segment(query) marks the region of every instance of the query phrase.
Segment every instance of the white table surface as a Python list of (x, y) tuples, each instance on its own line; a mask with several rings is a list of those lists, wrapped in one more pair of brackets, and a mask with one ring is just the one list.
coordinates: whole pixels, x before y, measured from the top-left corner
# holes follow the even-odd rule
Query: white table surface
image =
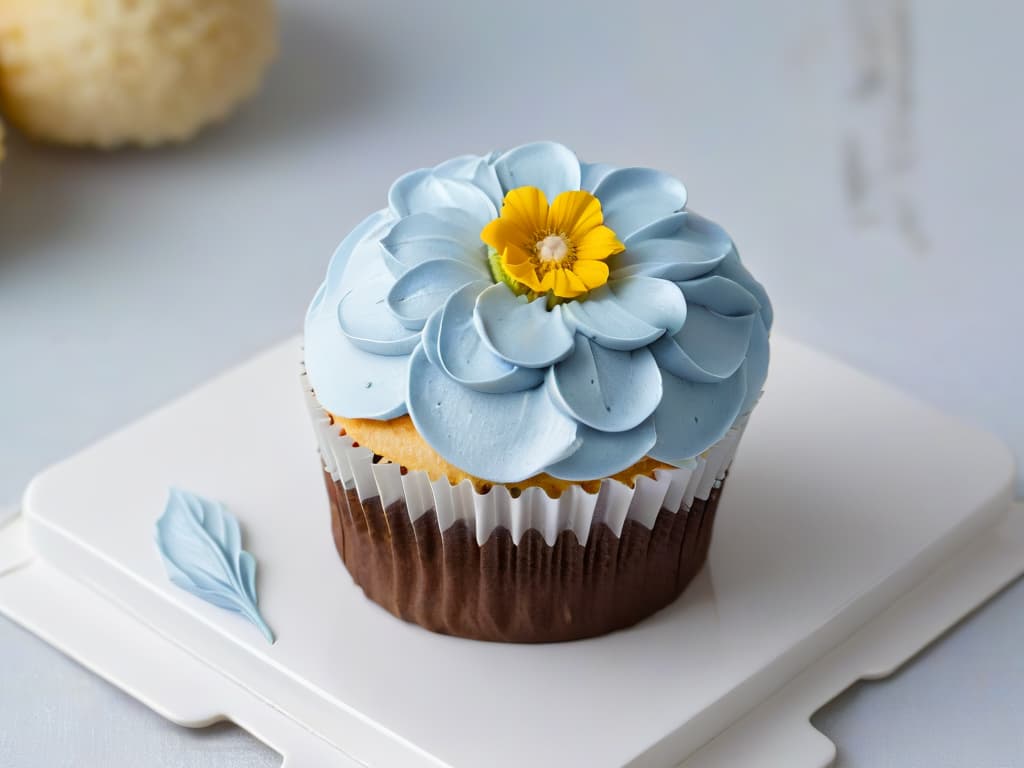
[[(630, 2), (608, 9), (593, 3), (340, 4), (329, 0), (283, 0), (282, 53), (260, 96), (228, 122), (181, 148), (102, 154), (35, 147), (11, 136), (0, 198), (0, 499), (14, 501), (31, 474), (296, 330), (336, 241), (366, 213), (382, 204), (388, 183), (402, 171), (458, 154), (544, 138), (561, 139), (587, 158), (664, 167), (687, 182), (694, 207), (723, 222), (775, 300), (780, 328), (999, 434), (1024, 458), (1024, 366), (1022, 352), (1024, 262), (1017, 246), (1024, 171), (1021, 8), (1009, 2), (959, 4), (905, 0), (753, 3)], [(814, 721), (839, 743), (841, 766), (1024, 766), (1024, 585), (1016, 585), (891, 680), (858, 686), (822, 711)], [(273, 766), (277, 756), (230, 726), (199, 734), (172, 726), (0, 618), (0, 766)]]

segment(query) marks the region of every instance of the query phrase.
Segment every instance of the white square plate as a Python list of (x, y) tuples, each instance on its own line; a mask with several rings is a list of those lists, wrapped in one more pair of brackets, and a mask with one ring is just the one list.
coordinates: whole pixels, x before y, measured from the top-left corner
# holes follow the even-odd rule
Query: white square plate
[[(203, 684), (176, 695), (174, 708), (141, 694), (176, 720), (198, 725), (226, 715), (244, 724), (261, 705), (315, 742), (366, 765), (561, 766), (676, 765), (873, 620), (982, 533), (996, 529), (1008, 510), (1014, 465), (1002, 444), (838, 363), (776, 334), (768, 387), (745, 435), (720, 506), (709, 564), (678, 602), (640, 625), (605, 637), (567, 644), (528, 646), (481, 643), (440, 636), (401, 622), (366, 600), (348, 576), (334, 549), (314, 439), (300, 389), (297, 339), (283, 344), (38, 476), (27, 491), (23, 510), (31, 551), (42, 558), (22, 569), (67, 592), (84, 582), (103, 596), (96, 610), (139, 628), (160, 658), (141, 658), (128, 672), (110, 673), (122, 683), (133, 674), (140, 688), (185, 651)], [(153, 543), (154, 527), (172, 485), (223, 501), (242, 523), (245, 547), (257, 557), (260, 606), (279, 640), (271, 647), (246, 621), (205, 604), (169, 583)], [(32, 619), (32, 608), (14, 596), (16, 571), (0, 577), (0, 607), (74, 652), (73, 641), (61, 642), (58, 614)], [(104, 655), (96, 626), (80, 620), (71, 634), (92, 634), (91, 654)], [(974, 598), (980, 600), (1011, 576), (1010, 567)], [(278, 744), (268, 740), (288, 756), (298, 746)]]

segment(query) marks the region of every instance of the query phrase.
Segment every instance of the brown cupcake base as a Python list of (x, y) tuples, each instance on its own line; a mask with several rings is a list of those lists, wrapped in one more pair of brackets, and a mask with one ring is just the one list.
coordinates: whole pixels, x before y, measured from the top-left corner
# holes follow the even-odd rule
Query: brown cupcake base
[(633, 625), (676, 600), (706, 561), (721, 486), (712, 490), (707, 501), (695, 499), (689, 508), (661, 509), (652, 529), (627, 519), (619, 537), (604, 523), (594, 524), (584, 547), (572, 531), (563, 531), (551, 547), (537, 530), (528, 530), (516, 546), (508, 529), (498, 527), (481, 547), (472, 528), (460, 519), (442, 533), (433, 509), (411, 523), (404, 501), (398, 501), (383, 509), (378, 496), (361, 501), (354, 489), (347, 490), (325, 472), (336, 548), (354, 580), (370, 598), (396, 616), (436, 632), (480, 640), (533, 643), (566, 641), (595, 636)]

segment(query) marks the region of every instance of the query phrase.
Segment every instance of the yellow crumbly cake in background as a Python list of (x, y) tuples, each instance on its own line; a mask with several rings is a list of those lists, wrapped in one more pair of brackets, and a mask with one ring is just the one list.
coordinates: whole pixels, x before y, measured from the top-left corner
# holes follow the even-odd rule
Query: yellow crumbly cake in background
[[(470, 480), (479, 491), (484, 492), (492, 484), (471, 475), (447, 462), (432, 449), (419, 434), (408, 415), (387, 421), (364, 419), (347, 419), (331, 414), (331, 419), (354, 441), (386, 459), (410, 470), (424, 470), (433, 481), (446, 476), (452, 484), (456, 484), (466, 479)], [(519, 488), (540, 487), (550, 496), (557, 497), (570, 486), (578, 485), (588, 492), (596, 492), (600, 485), (600, 480), (576, 482), (559, 479), (546, 474), (541, 474), (511, 485)], [(653, 476), (656, 469), (675, 469), (667, 464), (646, 457), (635, 464), (611, 477), (632, 487), (634, 478), (639, 475)]]
[(203, 125), (221, 118), (257, 88), (266, 67), (276, 52), (277, 24), (272, 0), (0, 0), (0, 93), (6, 118), (32, 137), (61, 143), (107, 147), (128, 143), (144, 145), (187, 139)]

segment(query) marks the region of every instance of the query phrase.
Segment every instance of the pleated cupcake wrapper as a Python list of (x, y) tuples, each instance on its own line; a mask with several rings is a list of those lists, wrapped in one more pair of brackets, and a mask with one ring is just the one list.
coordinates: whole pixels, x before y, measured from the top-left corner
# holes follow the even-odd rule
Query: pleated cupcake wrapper
[(654, 470), (654, 477), (637, 475), (632, 488), (614, 479), (603, 479), (597, 492), (590, 493), (577, 485), (571, 485), (557, 498), (551, 498), (539, 487), (525, 487), (516, 496), (509, 490), (517, 486), (496, 484), (481, 494), (468, 479), (453, 485), (446, 477), (432, 482), (425, 471), (407, 470), (404, 475), (400, 466), (383, 459), (375, 463), (373, 451), (353, 444), (316, 399), (304, 372), (301, 380), (314, 426), (325, 472), (348, 492), (354, 489), (361, 503), (375, 498), (384, 510), (403, 501), (412, 525), (429, 511), (434, 511), (441, 534), (461, 519), (474, 531), (477, 543), (482, 547), (497, 527), (510, 530), (513, 543), (518, 545), (527, 531), (538, 530), (548, 546), (554, 546), (562, 531), (573, 531), (579, 544), (585, 546), (592, 530), (602, 522), (618, 537), (628, 519), (652, 530), (660, 512), (690, 509), (695, 499), (706, 501), (726, 476), (749, 416), (742, 417), (721, 440), (684, 468)]

